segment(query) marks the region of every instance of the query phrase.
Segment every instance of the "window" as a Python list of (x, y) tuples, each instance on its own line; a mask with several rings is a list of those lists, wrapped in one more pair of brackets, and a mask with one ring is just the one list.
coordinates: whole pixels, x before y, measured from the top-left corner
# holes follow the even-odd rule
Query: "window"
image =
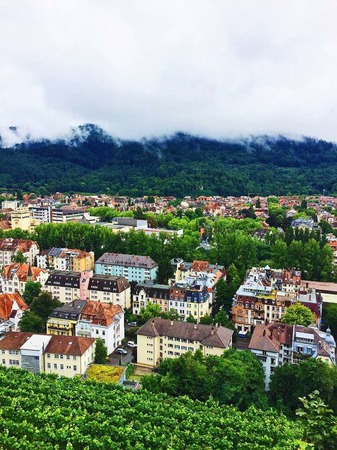
[(73, 368), (74, 371), (77, 371), (77, 365), (74, 365)]
[(2, 364), (4, 364), (5, 366), (6, 360), (4, 359), (2, 359)]
[(63, 370), (64, 369), (64, 365), (62, 364), (60, 364), (60, 369)]
[(58, 364), (54, 363), (54, 369), (57, 369), (57, 365)]
[(51, 367), (51, 363), (47, 363), (47, 368), (50, 369)]
[(76, 356), (73, 356), (73, 360), (76, 360)]
[(67, 359), (69, 360), (70, 359), (70, 355), (67, 355)]

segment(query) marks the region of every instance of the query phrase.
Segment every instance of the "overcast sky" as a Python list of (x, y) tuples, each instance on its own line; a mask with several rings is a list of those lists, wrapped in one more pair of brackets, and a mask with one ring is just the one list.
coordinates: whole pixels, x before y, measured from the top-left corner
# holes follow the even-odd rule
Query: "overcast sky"
[(98, 124), (113, 135), (122, 138), (136, 138), (167, 135), (179, 130), (197, 134), (224, 138), (254, 134), (271, 134), (306, 135), (337, 141), (337, 2), (333, 0), (204, 0), (0, 0), (0, 132), (10, 125), (15, 125), (35, 136), (56, 136), (67, 132), (70, 127), (89, 122)]

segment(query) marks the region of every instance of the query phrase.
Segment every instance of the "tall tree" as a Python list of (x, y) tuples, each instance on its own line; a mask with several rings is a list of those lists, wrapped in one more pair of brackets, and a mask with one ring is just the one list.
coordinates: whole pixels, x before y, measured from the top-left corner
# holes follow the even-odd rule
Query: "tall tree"
[(107, 347), (106, 347), (103, 339), (99, 338), (96, 340), (95, 354), (94, 361), (97, 364), (106, 364), (107, 360)]
[(300, 303), (297, 303), (287, 308), (286, 312), (282, 316), (281, 321), (286, 324), (298, 325), (307, 326), (315, 322), (313, 314), (309, 308)]
[(25, 285), (25, 289), (22, 296), (25, 301), (29, 306), (35, 298), (39, 296), (41, 292), (41, 283), (32, 281), (27, 281)]

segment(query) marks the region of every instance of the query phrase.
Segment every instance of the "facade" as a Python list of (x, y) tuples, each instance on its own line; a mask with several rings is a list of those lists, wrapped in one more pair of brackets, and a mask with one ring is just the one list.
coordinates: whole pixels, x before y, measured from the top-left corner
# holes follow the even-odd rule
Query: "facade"
[(146, 281), (155, 281), (157, 272), (158, 264), (153, 259), (148, 256), (131, 255), (112, 253), (105, 253), (95, 262), (95, 274), (120, 276), (125, 277), (129, 282), (133, 281), (139, 283)]
[(0, 294), (0, 336), (9, 331), (18, 331), (19, 327), (19, 323), (22, 317), (24, 311), (25, 311), (29, 308), (22, 298), (18, 292), (10, 294)]
[(37, 266), (46, 269), (54, 270), (77, 271), (79, 272), (87, 270), (93, 270), (94, 266), (94, 252), (87, 252), (76, 249), (58, 248), (53, 248), (47, 251), (44, 251), (37, 255)]
[(0, 287), (2, 292), (9, 293), (13, 293), (18, 292), (21, 296), (25, 289), (26, 282), (29, 281), (40, 282), (43, 287), (48, 277), (48, 273), (46, 270), (36, 267), (32, 266), (28, 263), (15, 263), (4, 267), (3, 271), (0, 275)]
[(2, 238), (0, 241), (0, 269), (4, 268), (3, 267), (12, 263), (14, 258), (18, 251), (20, 251), (26, 259), (26, 262), (34, 266), (36, 256), (39, 252), (39, 248), (37, 243), (31, 240), (20, 239), (8, 238)]
[(63, 271), (55, 271), (50, 274), (45, 284), (44, 289), (51, 293), (55, 297), (63, 303), (69, 303), (79, 299), (84, 300), (89, 300), (99, 302), (110, 303), (119, 305), (123, 308), (130, 308), (131, 304), (130, 291), (130, 283), (123, 277), (119, 276), (99, 275), (93, 274), (93, 271), (88, 270), (83, 272)]
[(84, 374), (89, 364), (93, 363), (95, 348), (95, 339), (91, 338), (87, 338), (62, 336), (40, 335), (30, 333), (16, 332), (10, 332), (0, 340), (0, 363), (6, 367), (16, 367), (28, 370), (33, 373), (45, 372), (46, 373), (55, 373), (62, 376), (72, 377)]
[(209, 287), (214, 287), (217, 281), (222, 278), (225, 279), (226, 275), (225, 269), (223, 266), (213, 265), (207, 261), (203, 261), (195, 260), (192, 262), (185, 262), (181, 259), (175, 259), (170, 260), (175, 272), (175, 282), (185, 281), (187, 280), (199, 278), (207, 278)]
[(188, 323), (179, 321), (172, 321), (159, 318), (154, 318), (145, 323), (137, 332), (137, 363), (146, 366), (154, 367), (164, 359), (169, 358), (177, 358), (188, 351), (193, 351), (200, 350), (205, 356), (214, 355), (220, 355), (226, 350), (232, 346), (232, 340), (233, 330), (228, 329), (221, 326), (216, 327), (209, 325), (204, 325)]
[(297, 363), (306, 358), (319, 358), (332, 364), (336, 364), (336, 358), (335, 354), (336, 348), (336, 344), (328, 329), (326, 333), (319, 330), (315, 327), (304, 327), (297, 325), (288, 325), (280, 323), (256, 324), (249, 346), (249, 349), (255, 354), (262, 363), (265, 373), (265, 379), (266, 387), (268, 388), (271, 376), (277, 366), (283, 365)]

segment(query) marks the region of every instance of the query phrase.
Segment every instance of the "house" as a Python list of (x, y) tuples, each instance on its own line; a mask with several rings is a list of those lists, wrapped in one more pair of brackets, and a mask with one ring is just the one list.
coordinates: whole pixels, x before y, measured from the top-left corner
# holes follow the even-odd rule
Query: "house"
[(7, 265), (10, 265), (13, 261), (13, 259), (19, 251), (21, 252), (26, 259), (26, 262), (34, 266), (37, 253), (38, 255), (39, 249), (38, 244), (34, 241), (30, 240), (9, 238), (2, 238), (0, 241), (0, 269)]
[(68, 271), (55, 271), (50, 274), (45, 284), (44, 289), (51, 293), (55, 297), (63, 303), (69, 303), (77, 299), (116, 304), (120, 305), (122, 309), (131, 307), (130, 285), (126, 278), (119, 276), (101, 275), (93, 274), (92, 269), (80, 272)]
[(133, 281), (139, 283), (146, 281), (154, 281), (156, 278), (158, 265), (151, 257), (147, 256), (112, 253), (105, 253), (95, 262), (95, 270), (96, 274), (107, 275), (111, 275), (125, 277), (129, 282)]
[(89, 337), (63, 336), (51, 336), (48, 344), (45, 349), (45, 373), (55, 373), (61, 376), (73, 377), (77, 375), (83, 375), (86, 371), (89, 365), (94, 362), (95, 352), (95, 339)]
[(124, 325), (124, 312), (120, 305), (115, 305), (107, 303), (88, 301), (85, 305), (80, 314), (80, 318), (77, 323), (75, 329), (76, 336), (99, 338), (103, 340), (107, 349), (107, 353), (110, 354), (119, 346), (120, 346), (125, 336)]
[(25, 311), (29, 308), (18, 292), (10, 294), (0, 294), (0, 336), (6, 332), (11, 331), (18, 331), (19, 327), (18, 327), (24, 311)]
[(48, 273), (47, 270), (43, 269), (33, 266), (29, 263), (13, 263), (4, 267), (2, 273), (0, 273), (0, 288), (2, 292), (9, 293), (19, 292), (21, 296), (25, 289), (26, 281), (32, 281), (41, 283), (42, 288), (43, 287), (48, 277)]
[(43, 335), (21, 332), (10, 332), (0, 339), (0, 363), (8, 368), (13, 366), (27, 370), (35, 374), (40, 372), (51, 373), (71, 377), (84, 374), (87, 368), (94, 361), (95, 345), (95, 339), (72, 336), (59, 336)]
[(232, 346), (232, 340), (233, 330), (220, 326), (203, 325), (184, 322), (167, 320), (160, 318), (155, 318), (147, 321), (137, 332), (137, 360), (138, 364), (146, 366), (154, 367), (164, 359), (169, 358), (176, 358), (189, 351), (201, 350), (202, 354), (206, 356), (213, 355), (220, 355), (226, 350)]
[(332, 364), (336, 364), (335, 354), (336, 344), (329, 330), (323, 332), (312, 326), (308, 327), (278, 323), (270, 323), (266, 324), (258, 324), (255, 328), (249, 344), (249, 348), (258, 358), (262, 363), (265, 373), (265, 378), (266, 388), (268, 388), (271, 376), (277, 366), (296, 363), (306, 358), (312, 357), (322, 359)]

